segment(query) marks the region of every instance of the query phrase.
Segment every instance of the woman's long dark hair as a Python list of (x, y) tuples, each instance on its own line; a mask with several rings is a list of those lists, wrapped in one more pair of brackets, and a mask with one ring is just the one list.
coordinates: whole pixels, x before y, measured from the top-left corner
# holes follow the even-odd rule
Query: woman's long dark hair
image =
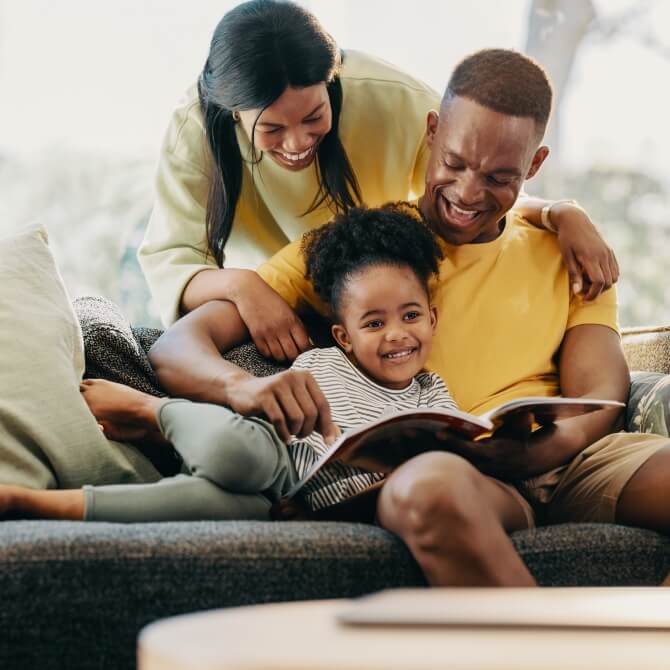
[(252, 0), (239, 5), (224, 15), (214, 32), (208, 57), (198, 83), (199, 98), (204, 120), (207, 139), (214, 163), (208, 198), (206, 219), (208, 247), (220, 268), (223, 264), (224, 247), (231, 233), (235, 211), (242, 187), (242, 158), (235, 131), (233, 112), (254, 109), (265, 109), (278, 99), (288, 87), (304, 87), (326, 82), (332, 111), (332, 128), (319, 144), (317, 156), (317, 174), (320, 188), (306, 213), (313, 211), (325, 202), (336, 211), (345, 211), (361, 202), (360, 190), (354, 173), (338, 134), (338, 126), (342, 102), (342, 90), (339, 74), (341, 55), (332, 37), (326, 33), (312, 14), (294, 3), (274, 0)]

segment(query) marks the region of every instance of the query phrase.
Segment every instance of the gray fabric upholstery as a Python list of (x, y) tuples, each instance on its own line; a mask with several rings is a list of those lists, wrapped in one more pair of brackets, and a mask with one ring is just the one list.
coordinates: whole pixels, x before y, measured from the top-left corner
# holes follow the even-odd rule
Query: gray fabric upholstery
[[(7, 522), (0, 525), (0, 591), (3, 605), (0, 609), (0, 667), (53, 670), (133, 668), (136, 634), (143, 625), (162, 617), (195, 610), (277, 601), (357, 596), (387, 587), (426, 585), (424, 579), (402, 542), (377, 527), (340, 523), (213, 522), (127, 525), (57, 522)], [(615, 526), (579, 524), (516, 533), (512, 539), (532, 571), (545, 585), (654, 585), (670, 570), (670, 540), (652, 532)]]

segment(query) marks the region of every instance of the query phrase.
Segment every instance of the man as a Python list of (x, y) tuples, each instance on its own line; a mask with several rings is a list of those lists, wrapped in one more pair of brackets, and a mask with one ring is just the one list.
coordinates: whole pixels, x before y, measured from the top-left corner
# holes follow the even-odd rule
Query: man
[[(510, 212), (523, 184), (538, 171), (550, 151), (541, 142), (551, 110), (552, 89), (544, 71), (526, 56), (506, 50), (485, 50), (465, 59), (453, 72), (438, 113), (429, 113), (427, 129), (430, 151), (425, 192), (418, 202), (421, 212), (443, 244), (446, 255), (432, 295), (439, 314), (435, 346), (428, 367), (442, 376), (462, 409), (479, 414), (507, 400), (530, 395), (595, 397), (626, 401), (630, 380), (617, 329), (615, 290), (609, 290), (587, 304), (571, 290), (555, 236), (531, 226)], [(403, 539), (433, 585), (531, 585), (535, 582), (510, 541), (508, 533), (540, 522), (577, 521), (618, 522), (666, 531), (670, 530), (670, 440), (657, 436), (621, 433), (622, 413), (608, 410), (564, 421), (523, 436), (505, 435), (481, 443), (451, 442), (452, 453), (430, 452), (409, 461), (390, 475), (378, 499), (377, 521)], [(306, 398), (304, 382), (285, 373), (272, 380), (251, 380), (213, 356), (242, 336), (221, 319), (229, 306), (209, 306), (210, 314), (186, 316), (152, 356), (164, 384), (171, 392), (229, 404), (242, 413), (264, 412), (283, 432), (301, 434), (316, 427), (325, 434), (331, 430), (329, 413), (320, 398)], [(258, 272), (291, 305), (299, 309), (306, 304), (319, 309), (319, 303), (306, 280), (298, 243), (280, 252)], [(192, 379), (183, 378), (188, 364)]]

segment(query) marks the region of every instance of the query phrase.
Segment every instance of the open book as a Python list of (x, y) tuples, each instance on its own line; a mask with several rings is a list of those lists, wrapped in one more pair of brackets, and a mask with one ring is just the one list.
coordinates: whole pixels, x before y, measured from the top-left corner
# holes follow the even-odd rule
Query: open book
[(390, 472), (407, 460), (426, 451), (440, 449), (440, 438), (444, 439), (443, 450), (449, 450), (449, 434), (472, 440), (487, 436), (506, 426), (511, 427), (522, 418), (529, 418), (528, 424), (545, 425), (564, 419), (607, 408), (624, 407), (623, 402), (586, 398), (542, 397), (527, 397), (505, 403), (480, 417), (456, 409), (422, 408), (407, 410), (384, 416), (375, 421), (343, 434), (287, 494), (285, 498), (291, 498), (326, 464), (335, 460), (373, 472)]

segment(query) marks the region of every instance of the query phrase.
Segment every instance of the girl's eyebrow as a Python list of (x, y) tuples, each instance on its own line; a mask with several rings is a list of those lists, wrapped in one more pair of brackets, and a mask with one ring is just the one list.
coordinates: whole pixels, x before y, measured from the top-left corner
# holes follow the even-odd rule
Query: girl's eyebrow
[(364, 314), (359, 317), (359, 320), (363, 320), (374, 314), (384, 314), (386, 310), (378, 309), (373, 309), (366, 311)]
[[(363, 320), (374, 314), (384, 314), (387, 312), (382, 309), (372, 309), (365, 312), (358, 320)], [(406, 309), (409, 307), (421, 307), (421, 304), (417, 302), (407, 302), (409, 303), (402, 304), (399, 309), (402, 310)]]
[[(277, 127), (275, 128), (283, 127), (282, 124), (273, 123), (271, 122), (259, 121), (256, 125), (257, 127), (260, 126)], [(316, 107), (308, 114), (303, 118), (306, 119), (312, 116), (320, 110), (326, 103), (325, 100)]]

